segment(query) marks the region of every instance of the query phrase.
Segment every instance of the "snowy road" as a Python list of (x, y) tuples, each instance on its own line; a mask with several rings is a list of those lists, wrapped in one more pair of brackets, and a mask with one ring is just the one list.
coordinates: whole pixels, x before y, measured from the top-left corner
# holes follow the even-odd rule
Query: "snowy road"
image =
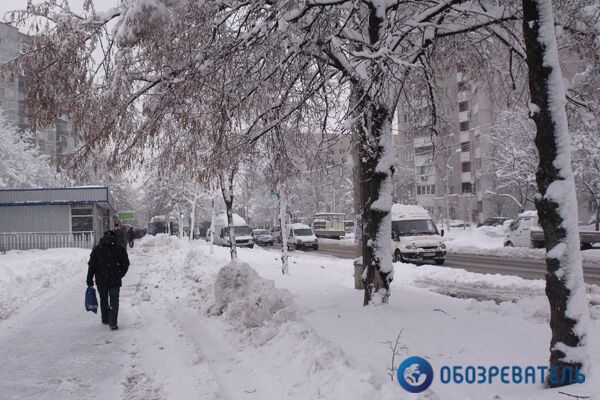
[[(544, 279), (545, 271), (545, 264), (543, 259), (538, 259), (518, 257), (501, 257), (488, 255), (453, 253), (449, 253), (444, 266), (454, 268), (464, 269), (471, 272), (486, 273), (496, 273), (504, 275), (512, 275), (521, 277), (527, 279)], [(320, 248), (317, 253), (343, 258), (350, 259), (354, 258), (354, 247), (331, 241), (332, 242), (321, 243)], [(591, 284), (600, 284), (600, 264), (591, 262), (584, 262), (584, 275), (586, 283)], [(597, 252), (600, 250), (587, 250)]]

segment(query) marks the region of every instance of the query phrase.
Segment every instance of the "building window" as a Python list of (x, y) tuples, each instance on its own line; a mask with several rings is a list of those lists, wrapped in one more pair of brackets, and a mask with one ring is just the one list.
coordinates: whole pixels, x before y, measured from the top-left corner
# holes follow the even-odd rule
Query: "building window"
[(435, 185), (421, 185), (417, 186), (417, 195), (428, 195), (435, 194)]
[(469, 152), (470, 150), (470, 142), (464, 142), (462, 143), (461, 144), (461, 151), (464, 152)]
[(460, 126), (459, 128), (461, 132), (464, 131), (468, 131), (469, 129), (469, 122), (467, 121), (463, 122), (460, 122)]
[(468, 103), (467, 101), (463, 101), (458, 104), (459, 108), (459, 112), (468, 111), (469, 107), (468, 108)]
[(410, 161), (414, 160), (414, 151), (411, 149), (407, 150), (405, 150), (405, 161)]
[(448, 174), (448, 176), (453, 176), (454, 174), (454, 167), (451, 166), (447, 168)]
[(471, 182), (463, 182), (462, 185), (462, 193), (472, 193), (472, 187)]
[(93, 231), (93, 208), (71, 208), (71, 228), (72, 232), (88, 232)]
[(433, 175), (433, 170), (432, 166), (424, 165), (423, 166), (419, 166), (415, 169), (417, 169), (417, 175), (424, 176)]
[(462, 172), (471, 172), (471, 163), (469, 162), (462, 162), (461, 167)]

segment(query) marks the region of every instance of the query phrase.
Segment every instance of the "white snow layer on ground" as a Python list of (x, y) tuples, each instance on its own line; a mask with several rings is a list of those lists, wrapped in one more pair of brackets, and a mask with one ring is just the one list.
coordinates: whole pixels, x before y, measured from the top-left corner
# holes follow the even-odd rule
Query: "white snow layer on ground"
[[(205, 242), (188, 243), (173, 237), (160, 236), (141, 240), (129, 251), (132, 264), (121, 291), (120, 330), (113, 333), (100, 323), (99, 317), (83, 310), (86, 260), (81, 251), (72, 249), (0, 254), (0, 270), (7, 258), (25, 270), (45, 265), (46, 274), (58, 277), (44, 297), (21, 296), (22, 307), (0, 323), (0, 388), (1, 398), (60, 399), (322, 399), (516, 399), (550, 400), (564, 397), (555, 390), (543, 389), (542, 385), (443, 385), (436, 379), (429, 390), (420, 395), (408, 395), (388, 374), (393, 355), (388, 345), (400, 334), (396, 365), (409, 354), (427, 357), (437, 371), (441, 365), (547, 365), (549, 340), (548, 307), (543, 292), (543, 282), (510, 277), (484, 275), (432, 266), (417, 266), (397, 263), (390, 305), (362, 308), (362, 292), (353, 289), (352, 261), (301, 253), (290, 256), (290, 275), (282, 276), (279, 254), (261, 249), (240, 249), (240, 262), (230, 263), (228, 249), (216, 247), (213, 255)], [(589, 287), (588, 293), (595, 315), (590, 324), (589, 348), (594, 369), (586, 384), (564, 388), (560, 391), (600, 399), (598, 372), (600, 356), (599, 287)], [(466, 289), (479, 288), (483, 293), (492, 292), (500, 303), (448, 297), (431, 292), (427, 286), (449, 287), (459, 295)], [(55, 253), (74, 263), (70, 270), (45, 261)]]
[[(32, 298), (42, 296), (63, 284), (65, 279), (75, 274), (83, 268), (87, 268), (88, 250), (76, 249), (53, 249), (44, 251), (35, 250), (27, 251), (12, 251), (0, 256), (0, 320), (5, 319)], [(69, 253), (70, 257), (65, 257), (65, 252)]]

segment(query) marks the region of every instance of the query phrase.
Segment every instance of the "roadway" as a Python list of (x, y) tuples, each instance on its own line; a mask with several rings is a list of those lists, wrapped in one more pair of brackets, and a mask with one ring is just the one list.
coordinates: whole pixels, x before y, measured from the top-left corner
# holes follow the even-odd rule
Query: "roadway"
[[(464, 269), (471, 272), (484, 273), (493, 273), (518, 276), (527, 279), (544, 279), (546, 269), (546, 265), (544, 259), (529, 258), (510, 258), (485, 255), (466, 254), (448, 253), (444, 266), (452, 268)], [(342, 258), (351, 259), (355, 258), (353, 246), (343, 245), (342, 242), (338, 243), (329, 241), (319, 243), (319, 249), (316, 253)], [(600, 284), (600, 264), (587, 262), (584, 265), (584, 279), (587, 284)], [(589, 251), (600, 251), (600, 250), (586, 250)]]

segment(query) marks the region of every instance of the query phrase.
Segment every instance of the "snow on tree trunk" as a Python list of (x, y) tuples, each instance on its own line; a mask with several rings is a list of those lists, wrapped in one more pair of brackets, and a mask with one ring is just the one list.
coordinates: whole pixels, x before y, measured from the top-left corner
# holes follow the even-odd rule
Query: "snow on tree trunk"
[(215, 224), (216, 215), (215, 202), (215, 196), (213, 193), (212, 197), (211, 206), (211, 218), (210, 239), (210, 253), (213, 254), (214, 252), (214, 244), (215, 234), (214, 230)]
[(195, 202), (191, 205), (190, 222), (190, 230), (189, 241), (193, 241), (195, 222), (195, 216), (196, 202)]
[(183, 238), (183, 215), (180, 211), (179, 213), (178, 223), (179, 225), (178, 236), (180, 239)]
[[(550, 367), (558, 371), (558, 377), (565, 378), (566, 368), (579, 368), (584, 374), (588, 368), (587, 338), (589, 311), (585, 293), (578, 227), (578, 214), (575, 183), (571, 167), (571, 151), (565, 104), (566, 96), (559, 64), (559, 59), (554, 27), (554, 19), (551, 0), (523, 0), (524, 21), (523, 26), (529, 73), (529, 85), (531, 96), (530, 114), (536, 125), (537, 130), (535, 142), (539, 152), (539, 165), (536, 175), (539, 192), (535, 199), (540, 224), (544, 230), (546, 250), (546, 293), (549, 300), (551, 313), (550, 324), (552, 334), (550, 346)], [(550, 380), (548, 384), (554, 387), (569, 384), (564, 379)]]
[(288, 259), (288, 245), (287, 226), (286, 222), (287, 214), (287, 194), (284, 187), (280, 186), (277, 191), (277, 194), (279, 202), (279, 218), (281, 231), (282, 247), (282, 274), (288, 274), (289, 270)]
[(228, 224), (229, 241), (231, 260), (237, 260), (237, 251), (235, 235), (235, 228), (233, 212), (233, 184), (234, 172), (231, 172), (228, 177), (227, 182), (221, 173), (220, 177), (221, 189), (226, 208), (226, 212)]
[(393, 266), (390, 247), (391, 241), (391, 227), (392, 183), (393, 160), (391, 124), (393, 116), (392, 108), (373, 102), (367, 106), (368, 110), (357, 127), (361, 139), (358, 143), (358, 151), (361, 162), (360, 171), (361, 176), (360, 185), (362, 216), (362, 241), (364, 273), (362, 278), (365, 282), (364, 305), (388, 303), (390, 283), (393, 278)]

